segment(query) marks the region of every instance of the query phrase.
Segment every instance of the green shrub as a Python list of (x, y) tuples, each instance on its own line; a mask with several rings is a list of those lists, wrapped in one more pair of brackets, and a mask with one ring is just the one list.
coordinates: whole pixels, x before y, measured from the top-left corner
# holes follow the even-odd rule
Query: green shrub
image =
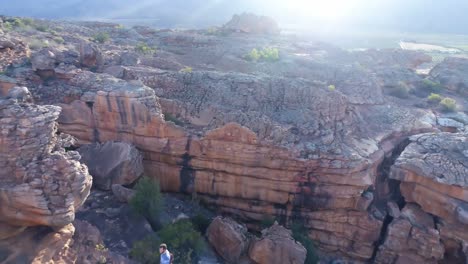
[(264, 48), (261, 52), (260, 50), (261, 57), (263, 60), (268, 61), (275, 61), (279, 60), (279, 53), (278, 49), (274, 48), (266, 47), (268, 48)]
[(12, 31), (13, 30), (13, 26), (12, 23), (8, 22), (4, 22), (3, 25), (3, 29), (8, 32), (8, 31)]
[(193, 69), (192, 67), (186, 67), (182, 69), (181, 68), (180, 72), (190, 73), (194, 70)]
[(161, 244), (161, 240), (158, 238), (156, 234), (151, 234), (146, 237), (142, 240), (138, 241), (133, 244), (132, 248), (129, 253), (132, 259), (140, 263), (145, 264), (159, 264), (160, 257), (159, 250), (159, 245)]
[(431, 93), (427, 98), (428, 101), (432, 103), (439, 103), (442, 99), (442, 97), (438, 94), (434, 93)]
[(306, 259), (304, 263), (307, 264), (314, 264), (318, 263), (319, 259), (317, 255), (315, 247), (313, 242), (308, 235), (308, 231), (303, 224), (304, 223), (298, 222), (294, 222), (291, 227), (293, 238), (304, 246), (307, 251)]
[(422, 82), (421, 86), (422, 90), (429, 92), (440, 92), (442, 89), (443, 88), (441, 84), (430, 80), (428, 79), (424, 79)]
[(329, 85), (328, 88), (330, 91), (335, 91), (336, 89), (335, 85)]
[(36, 39), (31, 39), (28, 44), (31, 50), (37, 50), (45, 47), (49, 47), (49, 42), (47, 41)]
[(456, 110), (457, 106), (456, 101), (454, 99), (450, 98), (444, 98), (444, 99), (440, 101), (440, 105), (444, 111), (450, 112), (454, 112)]
[(47, 32), (49, 29), (47, 25), (43, 24), (38, 24), (40, 25), (36, 25), (35, 28), (37, 30), (43, 32)]
[(205, 234), (207, 229), (211, 222), (211, 220), (200, 213), (191, 218), (191, 221), (196, 230), (197, 230), (203, 234)]
[(173, 122), (175, 124), (181, 126), (184, 124), (183, 122), (173, 115), (169, 113), (164, 113), (164, 120), (167, 121)]
[(23, 24), (27, 26), (32, 26), (34, 24), (34, 20), (30, 18), (23, 18), (22, 21)]
[(56, 43), (61, 44), (65, 43), (64, 42), (64, 39), (62, 37), (58, 36), (54, 37), (53, 38), (53, 39)]
[(261, 56), (257, 49), (256, 50), (255, 48), (251, 50), (245, 57), (247, 60), (256, 62), (257, 61), (261, 58)]
[(92, 37), (92, 39), (93, 41), (99, 43), (103, 44), (103, 43), (107, 42), (110, 38), (109, 34), (105, 32), (101, 32), (96, 34)]
[(410, 88), (409, 87), (406, 83), (402, 82), (399, 82), (397, 85), (391, 88), (390, 93), (392, 95), (401, 98), (407, 98), (409, 95)]
[(147, 177), (142, 177), (138, 182), (135, 187), (135, 194), (132, 198), (129, 203), (132, 209), (137, 213), (141, 215), (147, 219), (154, 229), (158, 229), (160, 225), (159, 217), (163, 207), (163, 198), (160, 189), (159, 182), (158, 182)]
[(25, 26), (25, 25), (22, 19), (16, 18), (12, 21), (12, 23), (13, 27), (20, 28), (24, 28)]
[(272, 226), (274, 224), (275, 220), (275, 218), (271, 216), (265, 215), (262, 219), (260, 223), (262, 229), (268, 228)]
[(267, 47), (260, 50), (260, 51), (254, 48), (249, 53), (244, 56), (246, 60), (255, 62), (259, 60), (268, 61), (272, 62), (275, 61), (279, 60), (279, 53), (278, 49), (269, 47)]
[(156, 53), (156, 49), (155, 47), (151, 47), (149, 46), (145, 43), (139, 43), (135, 48), (135, 50), (136, 52), (148, 55), (152, 55)]
[(150, 235), (144, 239), (135, 243), (134, 244), (130, 252), (131, 257), (141, 263), (148, 264), (159, 263), (159, 244), (164, 243), (168, 244), (168, 249), (174, 256), (174, 263), (192, 263), (192, 260), (196, 259), (205, 246), (203, 238), (199, 232), (195, 230), (189, 219), (184, 219), (172, 224), (168, 225), (155, 234)]

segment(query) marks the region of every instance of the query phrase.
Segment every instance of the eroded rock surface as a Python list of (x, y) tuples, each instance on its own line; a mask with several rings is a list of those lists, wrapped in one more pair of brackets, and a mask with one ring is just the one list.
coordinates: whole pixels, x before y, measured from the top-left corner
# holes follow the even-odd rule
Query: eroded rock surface
[(431, 77), (441, 83), (441, 84), (454, 91), (456, 91), (462, 95), (467, 95), (468, 93), (468, 58), (446, 57), (443, 62), (437, 65), (431, 70), (430, 75)]
[[(436, 134), (424, 134), (411, 137), (412, 142), (405, 150), (392, 168), (391, 178), (401, 181), (400, 187), (401, 193), (407, 202), (418, 203), (423, 211), (432, 215), (431, 221), (435, 223), (428, 225), (433, 229), (434, 239), (439, 240), (439, 236), (445, 250), (447, 258), (452, 257), (461, 263), (466, 260), (467, 253), (465, 247), (467, 243), (468, 235), (466, 231), (468, 227), (468, 152), (468, 134), (438, 133)], [(436, 253), (435, 260), (440, 259), (440, 253)], [(427, 239), (423, 239), (422, 241), (434, 241)]]

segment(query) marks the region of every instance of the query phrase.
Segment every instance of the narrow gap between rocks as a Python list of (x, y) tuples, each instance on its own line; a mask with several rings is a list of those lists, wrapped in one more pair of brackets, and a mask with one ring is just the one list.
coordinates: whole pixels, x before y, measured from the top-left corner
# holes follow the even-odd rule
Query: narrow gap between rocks
[(390, 155), (387, 155), (377, 169), (378, 174), (374, 188), (374, 200), (369, 208), (375, 217), (383, 220), (382, 229), (381, 227), (379, 238), (374, 245), (374, 249), (370, 263), (374, 263), (376, 257), (380, 246), (385, 242), (388, 228), (394, 218), (389, 212), (387, 204), (392, 201), (397, 204), (400, 210), (404, 207), (406, 203), (400, 191), (400, 181), (389, 178), (391, 169), (400, 155), (410, 143), (409, 138), (406, 138), (395, 146)]

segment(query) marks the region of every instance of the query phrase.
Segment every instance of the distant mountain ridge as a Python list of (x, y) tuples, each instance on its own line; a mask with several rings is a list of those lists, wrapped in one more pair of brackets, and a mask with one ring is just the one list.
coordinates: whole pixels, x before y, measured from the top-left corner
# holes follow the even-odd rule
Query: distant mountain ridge
[[(160, 27), (205, 27), (213, 25), (218, 25), (228, 20), (233, 14), (248, 11), (272, 16), (282, 23), (293, 23), (306, 19), (314, 19), (309, 17), (296, 17), (290, 14), (284, 14), (282, 9), (271, 3), (275, 1), (259, 0), (238, 0), (234, 1), (222, 0), (101, 0), (39, 0), (0, 0), (0, 14), (19, 16), (29, 16), (41, 18), (62, 19), (126, 19), (157, 18)], [(468, 34), (468, 17), (466, 13), (468, 9), (468, 1), (450, 0), (436, 0), (432, 1), (422, 0), (413, 0), (409, 1), (399, 0), (380, 0), (378, 1), (371, 1), (359, 10), (353, 10), (353, 16), (345, 23), (361, 30), (387, 30), (435, 33)]]

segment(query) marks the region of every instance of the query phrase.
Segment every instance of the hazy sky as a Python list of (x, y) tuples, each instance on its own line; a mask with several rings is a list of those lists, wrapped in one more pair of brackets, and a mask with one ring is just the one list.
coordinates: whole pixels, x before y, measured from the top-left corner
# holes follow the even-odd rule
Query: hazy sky
[(159, 19), (161, 26), (175, 26), (180, 25), (197, 27), (211, 25), (218, 25), (228, 19), (232, 14), (247, 11), (275, 17), (283, 26), (292, 24), (310, 28), (325, 28), (344, 29), (349, 28), (365, 30), (380, 30), (413, 31), (429, 33), (451, 33), (468, 34), (468, 0), (0, 0), (0, 14), (24, 16), (32, 16), (44, 18), (131, 18), (135, 19), (148, 18), (155, 18)]

